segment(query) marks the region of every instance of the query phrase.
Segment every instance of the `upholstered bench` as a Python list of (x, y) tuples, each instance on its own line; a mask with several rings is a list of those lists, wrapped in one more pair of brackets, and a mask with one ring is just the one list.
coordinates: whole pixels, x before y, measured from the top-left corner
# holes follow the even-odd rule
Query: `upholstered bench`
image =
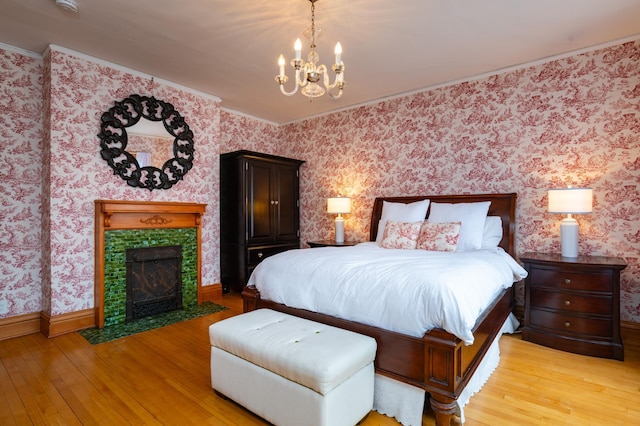
[(372, 410), (374, 386), (374, 361), (377, 344), (373, 338), (267, 309), (259, 309), (212, 324), (209, 329), (211, 348), (211, 373), (212, 387), (219, 393), (235, 401), (275, 425), (309, 426), (316, 425), (354, 425)]

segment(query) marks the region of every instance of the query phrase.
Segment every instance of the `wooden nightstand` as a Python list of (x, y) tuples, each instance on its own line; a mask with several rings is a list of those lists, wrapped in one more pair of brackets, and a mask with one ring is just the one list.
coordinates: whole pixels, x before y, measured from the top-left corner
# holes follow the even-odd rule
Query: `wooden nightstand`
[(345, 241), (341, 243), (338, 243), (333, 240), (320, 240), (318, 241), (308, 241), (307, 243), (311, 248), (324, 247), (342, 247), (353, 246), (358, 244), (362, 241)]
[(624, 351), (620, 333), (620, 297), (619, 293), (620, 273), (627, 265), (625, 260), (617, 257), (582, 256), (575, 258), (563, 258), (560, 254), (538, 253), (526, 253), (520, 258), (529, 274), (525, 281), (525, 322), (522, 332), (523, 339), (546, 346), (574, 353), (623, 360)]

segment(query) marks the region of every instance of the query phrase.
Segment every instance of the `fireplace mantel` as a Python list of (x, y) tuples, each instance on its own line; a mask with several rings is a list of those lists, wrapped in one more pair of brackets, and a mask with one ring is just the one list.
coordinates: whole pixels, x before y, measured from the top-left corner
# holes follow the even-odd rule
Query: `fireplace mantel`
[(170, 202), (118, 201), (108, 200), (95, 200), (95, 314), (96, 326), (104, 328), (104, 285), (105, 231), (114, 230), (137, 229), (188, 228), (197, 228), (197, 271), (198, 303), (202, 302), (201, 261), (202, 256), (201, 243), (201, 218), (205, 211), (206, 204)]

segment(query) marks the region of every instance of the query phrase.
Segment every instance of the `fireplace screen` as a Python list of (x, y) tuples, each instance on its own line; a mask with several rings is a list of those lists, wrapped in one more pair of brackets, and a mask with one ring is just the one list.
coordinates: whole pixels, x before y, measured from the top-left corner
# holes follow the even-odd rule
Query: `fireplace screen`
[(165, 246), (159, 247), (126, 249), (126, 321), (173, 310), (182, 309), (182, 246)]

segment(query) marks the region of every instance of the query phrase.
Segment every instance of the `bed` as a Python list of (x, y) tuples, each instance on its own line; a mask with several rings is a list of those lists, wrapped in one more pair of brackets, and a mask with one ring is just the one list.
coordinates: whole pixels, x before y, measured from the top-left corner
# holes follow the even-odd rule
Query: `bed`
[[(242, 293), (245, 312), (261, 308), (269, 308), (374, 337), (379, 345), (375, 363), (377, 374), (423, 389), (430, 395), (430, 405), (436, 415), (436, 425), (448, 425), (457, 408), (457, 400), (471, 381), (476, 370), (500, 333), (514, 306), (514, 290), (512, 285), (500, 290), (478, 317), (472, 328), (472, 344), (441, 328), (434, 328), (420, 336), (413, 336), (409, 334), (347, 320), (322, 313), (304, 309), (298, 309), (268, 300), (262, 297), (256, 286), (247, 285)], [(412, 204), (426, 199), (430, 200), (429, 212), (434, 203), (476, 203), (490, 201), (487, 216), (500, 216), (503, 236), (498, 244), (504, 251), (515, 258), (514, 243), (516, 194), (502, 194), (394, 197), (375, 198), (370, 227), (370, 241), (376, 241), (380, 221), (385, 203)], [(346, 248), (337, 248), (333, 250), (346, 250)]]

